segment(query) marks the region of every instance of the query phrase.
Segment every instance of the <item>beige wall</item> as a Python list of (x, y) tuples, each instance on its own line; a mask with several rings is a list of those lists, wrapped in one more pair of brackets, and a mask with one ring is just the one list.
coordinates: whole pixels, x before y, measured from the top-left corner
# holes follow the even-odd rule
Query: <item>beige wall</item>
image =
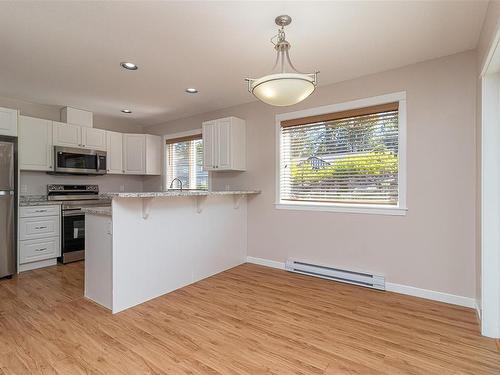
[[(202, 121), (232, 115), (240, 117), (247, 121), (247, 148), (248, 170), (243, 173), (218, 173), (214, 175), (214, 188), (241, 187), (262, 189), (262, 194), (250, 199), (248, 209), (248, 255), (284, 262), (290, 256), (337, 266), (351, 267), (386, 274), (387, 281), (470, 297), (475, 297), (475, 193), (475, 155), (476, 77), (477, 55), (471, 51), (333, 85), (321, 87), (311, 98), (292, 108), (278, 108), (255, 102), (146, 128), (147, 133), (164, 134), (200, 128)], [(403, 90), (407, 91), (408, 163), (408, 214), (402, 217), (356, 214), (278, 210), (274, 209), (275, 191), (275, 114), (379, 95)], [(157, 186), (159, 181), (150, 183)]]
[[(12, 108), (20, 110), (21, 115), (40, 118), (55, 121), (60, 121), (60, 109), (64, 106), (42, 104), (38, 104), (20, 100), (3, 97), (0, 97), (0, 107)], [(132, 120), (126, 119), (116, 118), (94, 114), (94, 127), (101, 129), (130, 133), (143, 133), (143, 127)]]

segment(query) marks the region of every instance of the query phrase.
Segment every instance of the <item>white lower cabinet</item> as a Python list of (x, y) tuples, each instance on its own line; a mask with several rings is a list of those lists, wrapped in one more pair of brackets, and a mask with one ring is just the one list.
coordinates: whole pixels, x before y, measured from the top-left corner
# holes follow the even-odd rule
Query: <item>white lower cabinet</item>
[(39, 217), (21, 218), (19, 232), (20, 240), (34, 239), (38, 238), (59, 236), (60, 232), (60, 216), (46, 216), (44, 217)]
[(52, 121), (24, 116), (19, 116), (18, 131), (19, 159), (19, 167), (21, 170), (44, 171), (53, 171), (53, 144), (52, 140), (53, 132)]
[(32, 262), (39, 261), (51, 258), (57, 258), (60, 254), (60, 250), (59, 237), (53, 237), (49, 238), (44, 238), (33, 240), (26, 240), (20, 242), (20, 263), (28, 263)]
[(61, 216), (59, 205), (49, 205), (45, 206), (33, 206), (21, 207), (19, 211), (19, 271), (29, 270), (46, 266), (56, 264), (58, 258), (61, 254), (61, 242), (60, 238)]
[(40, 205), (38, 206), (28, 206), (20, 207), (19, 213), (19, 217), (23, 218), (34, 217), (56, 216), (60, 216), (60, 210), (61, 210), (59, 205), (48, 205), (44, 206)]

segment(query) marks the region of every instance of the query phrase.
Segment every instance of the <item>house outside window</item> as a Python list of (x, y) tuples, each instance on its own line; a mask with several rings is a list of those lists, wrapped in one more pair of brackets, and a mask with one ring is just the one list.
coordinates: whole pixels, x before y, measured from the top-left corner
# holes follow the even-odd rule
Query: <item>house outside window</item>
[(277, 116), (278, 166), (279, 175), (277, 179), (277, 208), (300, 209), (387, 214), (406, 214), (406, 107), (405, 92), (389, 95), (291, 113)]
[[(208, 189), (208, 172), (203, 170), (203, 142), (201, 134), (195, 134), (166, 140), (166, 186), (168, 189), (175, 178), (181, 179), (183, 188), (188, 189)], [(176, 180), (173, 185), (173, 188), (180, 188), (179, 184)]]

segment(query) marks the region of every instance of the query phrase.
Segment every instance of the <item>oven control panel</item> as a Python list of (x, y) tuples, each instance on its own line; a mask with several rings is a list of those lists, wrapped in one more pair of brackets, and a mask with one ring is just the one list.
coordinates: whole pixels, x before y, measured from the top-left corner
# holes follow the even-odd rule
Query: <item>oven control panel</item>
[(65, 193), (69, 194), (72, 193), (89, 192), (93, 192), (98, 193), (99, 189), (98, 185), (78, 185), (58, 184), (49, 184), (48, 186), (47, 184), (47, 189), (48, 193)]

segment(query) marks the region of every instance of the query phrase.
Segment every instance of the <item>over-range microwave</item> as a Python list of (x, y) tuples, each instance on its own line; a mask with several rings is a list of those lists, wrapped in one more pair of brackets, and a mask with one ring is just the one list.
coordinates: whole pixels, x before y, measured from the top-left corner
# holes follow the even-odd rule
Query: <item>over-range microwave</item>
[(63, 147), (59, 146), (54, 146), (54, 173), (97, 175), (106, 174), (107, 168), (107, 153), (103, 151), (87, 149)]

